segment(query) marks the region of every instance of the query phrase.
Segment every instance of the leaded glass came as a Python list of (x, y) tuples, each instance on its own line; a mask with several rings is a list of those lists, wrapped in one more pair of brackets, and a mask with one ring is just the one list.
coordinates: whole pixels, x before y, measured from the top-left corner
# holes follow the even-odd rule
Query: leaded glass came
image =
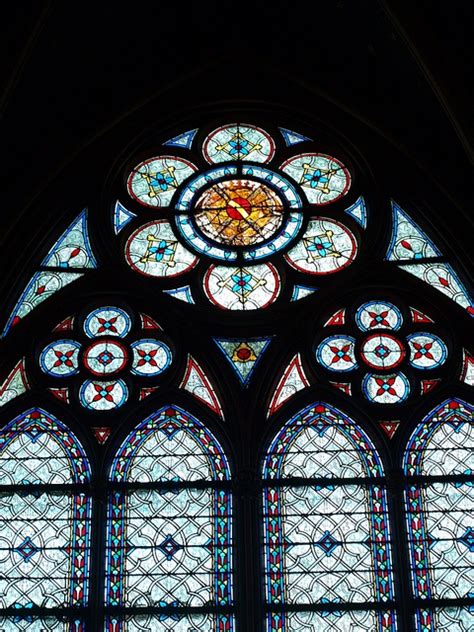
[[(298, 632), (302, 629), (314, 632), (337, 629), (340, 617), (351, 630), (374, 630), (384, 632), (396, 630), (395, 615), (392, 609), (394, 598), (386, 492), (382, 483), (383, 469), (377, 452), (366, 435), (354, 422), (337, 410), (323, 403), (317, 403), (303, 410), (292, 418), (275, 437), (265, 458), (263, 473), (265, 575), (267, 610), (267, 632)], [(363, 609), (350, 607), (357, 604), (365, 604)], [(344, 614), (337, 609), (344, 604)]]
[[(157, 625), (172, 612), (173, 620), (203, 625), (199, 629), (217, 632), (233, 630), (231, 509), (230, 475), (226, 457), (216, 440), (200, 422), (177, 406), (163, 407), (139, 425), (123, 443), (114, 459), (110, 474), (111, 489), (109, 499), (106, 580), (106, 602), (108, 606), (122, 606), (124, 615), (116, 619), (110, 614), (107, 626), (117, 632), (130, 632), (139, 629), (138, 622)], [(153, 609), (137, 617), (127, 615), (127, 607)]]

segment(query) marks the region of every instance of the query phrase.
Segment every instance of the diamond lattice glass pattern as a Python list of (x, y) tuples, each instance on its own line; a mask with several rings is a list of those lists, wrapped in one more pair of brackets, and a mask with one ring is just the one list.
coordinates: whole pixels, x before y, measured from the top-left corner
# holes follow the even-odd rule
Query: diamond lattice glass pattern
[[(163, 608), (173, 606), (177, 608), (177, 620), (184, 615), (178, 609), (190, 606), (204, 608), (207, 613), (205, 619), (214, 624), (209, 629), (217, 632), (220, 617), (212, 616), (215, 607), (232, 607), (231, 562), (231, 499), (229, 490), (215, 484), (229, 480), (228, 466), (222, 450), (214, 438), (201, 423), (177, 407), (170, 407), (162, 409), (140, 424), (122, 445), (112, 465), (111, 481), (132, 484), (147, 484), (146, 488), (121, 489), (110, 494), (109, 508), (106, 599), (109, 605)], [(135, 629), (132, 620), (124, 619), (119, 629), (129, 632)], [(226, 616), (230, 626), (222, 629), (232, 630), (232, 616)]]
[[(4, 490), (0, 497), (0, 608), (27, 608), (31, 607), (56, 608), (78, 607), (87, 605), (88, 588), (89, 546), (91, 501), (85, 493), (67, 490), (73, 484), (84, 484), (90, 480), (89, 464), (82, 448), (75, 437), (57, 420), (40, 409), (32, 409), (9, 423), (0, 434), (0, 477), (3, 486), (17, 486), (11, 492)], [(50, 485), (61, 485), (60, 489), (51, 489)]]
[[(460, 599), (472, 596), (474, 580), (474, 567), (472, 555), (474, 551), (474, 501), (472, 473), (474, 469), (474, 407), (461, 400), (453, 399), (446, 401), (429, 414), (415, 430), (409, 441), (404, 460), (404, 469), (407, 479), (405, 494), (413, 593), (415, 597), (423, 599)], [(416, 615), (417, 630), (448, 630), (446, 623), (447, 609), (435, 609), (428, 611), (418, 611)], [(421, 484), (409, 479), (415, 475), (436, 476), (437, 480)]]
[[(268, 617), (267, 630), (273, 632), (278, 629), (299, 632), (301, 616), (307, 623), (307, 631), (320, 631), (321, 614), (304, 612), (304, 605), (344, 603), (350, 607), (346, 617), (355, 621), (359, 615), (351, 612), (350, 603), (385, 602), (393, 599), (393, 592), (390, 557), (390, 542), (387, 518), (386, 492), (377, 480), (383, 473), (380, 460), (374, 447), (361, 430), (346, 416), (325, 404), (316, 404), (305, 409), (284, 426), (271, 445), (264, 464), (264, 518), (267, 602), (270, 612), (273, 606), (285, 606), (284, 612), (274, 611)], [(376, 622), (375, 627), (359, 628), (382, 631), (395, 630), (395, 616), (390, 612), (382, 616), (367, 613), (363, 615), (366, 621)], [(302, 609), (304, 613), (292, 613), (292, 605)], [(362, 479), (367, 481), (366, 485), (359, 484)]]

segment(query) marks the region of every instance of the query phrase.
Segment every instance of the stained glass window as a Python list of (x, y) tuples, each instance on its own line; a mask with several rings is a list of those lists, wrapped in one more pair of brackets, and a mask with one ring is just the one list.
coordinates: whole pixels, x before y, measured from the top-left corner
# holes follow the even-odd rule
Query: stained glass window
[[(405, 496), (410, 560), (412, 592), (414, 597), (427, 605), (420, 603), (415, 613), (416, 632), (450, 632), (454, 630), (472, 630), (474, 626), (474, 521), (474, 407), (459, 399), (454, 398), (445, 401), (426, 416), (410, 437), (403, 461), (406, 484)], [(449, 604), (449, 600), (466, 600), (465, 605)]]
[(264, 486), (263, 497), (266, 602), (268, 611), (266, 628), (268, 632), (332, 631), (336, 629), (367, 630), (384, 632), (397, 629), (393, 608), (394, 593), (391, 565), (391, 547), (386, 494), (382, 478), (384, 474), (380, 457), (367, 435), (347, 416), (327, 404), (317, 403), (304, 409), (285, 424), (273, 441), (265, 458), (263, 469)]
[[(142, 422), (123, 442), (113, 461), (109, 477), (111, 488), (108, 505), (106, 580), (106, 603), (110, 610), (107, 620), (107, 629), (116, 632), (129, 632), (141, 629), (168, 630), (170, 625), (175, 629), (194, 629), (206, 632), (231, 632), (234, 628), (232, 574), (231, 500), (229, 467), (222, 449), (215, 438), (196, 418), (175, 405), (162, 408)], [(115, 616), (113, 608), (121, 605), (121, 613)]]
[[(78, 440), (58, 419), (38, 408), (33, 408), (20, 415), (6, 425), (0, 434), (0, 477), (2, 488), (0, 500), (0, 608), (16, 611), (16, 615), (0, 616), (0, 629), (11, 631), (30, 629), (45, 629), (64, 632), (84, 632), (84, 610), (88, 603), (89, 579), (91, 500), (87, 490), (91, 475), (88, 459)], [(31, 628), (24, 628), (24, 623), (31, 623)]]
[[(472, 336), (467, 329), (474, 303), (460, 264), (447, 258), (449, 229), (423, 220), (432, 210), (412, 208), (409, 199), (400, 205), (371, 183), (385, 161), (366, 169), (346, 140), (350, 135), (257, 114), (257, 106), (241, 121), (229, 111), (204, 122), (198, 115), (173, 129), (140, 131), (89, 206), (57, 226), (44, 227), (55, 236), (39, 250), (34, 268), (21, 276), (29, 248), (23, 250), (18, 272), (22, 281), (5, 308), (0, 356), (0, 408), (5, 448), (12, 470), (21, 474), (0, 487), (0, 566), (0, 631), (15, 632), (152, 632), (339, 632), (472, 632), (473, 622), (471, 487), (474, 483), (468, 447), (474, 367)], [(65, 410), (87, 447), (91, 466), (77, 440), (58, 419)], [(222, 438), (233, 464), (232, 479), (218, 436)], [(93, 480), (94, 505), (92, 530), (88, 480)], [(69, 188), (68, 205), (79, 188)]]

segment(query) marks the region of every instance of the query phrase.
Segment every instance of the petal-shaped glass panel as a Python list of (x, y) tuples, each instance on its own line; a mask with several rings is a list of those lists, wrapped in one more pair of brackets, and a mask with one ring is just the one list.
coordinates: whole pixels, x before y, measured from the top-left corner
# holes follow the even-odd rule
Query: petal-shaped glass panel
[(316, 351), (316, 356), (319, 363), (326, 368), (332, 371), (351, 371), (358, 366), (356, 360), (354, 351), (355, 341), (353, 337), (341, 335), (334, 335), (323, 340), (319, 345)]
[(86, 380), (79, 389), (79, 398), (82, 405), (86, 408), (98, 411), (106, 411), (115, 409), (123, 405), (128, 397), (128, 389), (124, 381), (119, 379), (114, 381), (106, 381)]
[(172, 360), (172, 354), (170, 348), (164, 342), (153, 339), (142, 339), (132, 343), (131, 348), (133, 353), (132, 372), (137, 375), (150, 376), (155, 376), (160, 374), (168, 368)]
[(275, 267), (270, 264), (260, 264), (243, 268), (220, 266), (210, 266), (204, 277), (204, 290), (210, 301), (219, 307), (231, 310), (253, 310), (267, 307), (275, 301), (280, 291), (280, 278)]
[(403, 320), (400, 310), (394, 305), (386, 301), (370, 301), (360, 306), (357, 310), (355, 317), (358, 327), (363, 331), (368, 331), (374, 329), (388, 329), (397, 330), (401, 327)]
[(206, 160), (210, 163), (218, 163), (236, 160), (244, 160), (253, 162), (266, 163), (270, 161), (273, 157), (275, 149), (275, 144), (273, 139), (266, 131), (253, 125), (241, 124), (232, 124), (219, 127), (208, 135), (203, 144), (203, 154)]
[(367, 399), (373, 403), (386, 404), (395, 404), (404, 401), (408, 396), (410, 392), (410, 385), (408, 379), (402, 372), (391, 374), (386, 375), (368, 374), (363, 378), (362, 389)]
[(344, 196), (350, 188), (351, 178), (349, 171), (338, 159), (328, 155), (316, 153), (306, 153), (292, 157), (281, 165), (281, 169), (302, 186), (310, 203), (320, 205), (328, 204)]
[(189, 271), (197, 264), (198, 258), (184, 247), (176, 238), (168, 221), (158, 220), (144, 225), (135, 231), (128, 240), (125, 249), (126, 259), (131, 268), (147, 276), (164, 277), (173, 277)]
[(409, 335), (407, 339), (410, 351), (410, 364), (416, 368), (425, 370), (436, 368), (445, 362), (448, 354), (446, 345), (439, 337), (433, 334), (424, 332), (420, 332)]
[(189, 177), (197, 171), (197, 167), (185, 159), (172, 156), (161, 156), (148, 159), (138, 164), (129, 175), (127, 185), (129, 195), (143, 205), (150, 207), (161, 207), (168, 206), (177, 187)]
[(349, 229), (340, 223), (328, 218), (312, 218), (309, 223), (307, 228), (301, 239), (285, 256), (288, 263), (294, 268), (302, 272), (321, 275), (333, 273), (343, 269), (352, 263), (357, 253), (358, 248), (355, 237)]
[(75, 374), (79, 371), (78, 357), (81, 344), (73, 340), (57, 340), (46, 346), (41, 353), (40, 358), (40, 365), (42, 370), (46, 373), (55, 377), (67, 377)]
[(131, 326), (131, 321), (129, 315), (122, 309), (114, 307), (102, 307), (96, 309), (89, 313), (84, 322), (84, 331), (88, 337), (92, 338), (98, 336), (111, 336), (124, 337), (129, 333)]

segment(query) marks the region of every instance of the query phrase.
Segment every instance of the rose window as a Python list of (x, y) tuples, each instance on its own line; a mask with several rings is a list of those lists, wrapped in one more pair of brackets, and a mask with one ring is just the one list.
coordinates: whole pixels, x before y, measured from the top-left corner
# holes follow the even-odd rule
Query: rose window
[[(135, 375), (144, 380), (144, 387), (151, 386), (149, 380), (159, 378), (171, 365), (173, 357), (170, 343), (165, 339), (159, 327), (150, 317), (140, 314), (138, 332), (133, 330), (131, 317), (125, 310), (115, 307), (101, 307), (92, 311), (84, 318), (82, 327), (75, 326), (74, 319), (70, 319), (66, 328), (60, 324), (59, 329), (63, 334), (65, 328), (73, 338), (61, 338), (50, 341), (39, 354), (39, 366), (42, 372), (51, 378), (57, 378), (50, 385), (50, 390), (59, 398), (69, 402), (72, 393), (77, 392), (78, 401), (86, 408), (93, 411), (106, 411), (121, 407), (130, 398), (130, 376)], [(77, 374), (80, 378), (76, 388), (68, 385), (69, 379)]]
[[(308, 151), (297, 153), (290, 144), (290, 157), (282, 130), (275, 135), (253, 125), (229, 124), (210, 131), (201, 137), (194, 134), (181, 143), (170, 141), (157, 154), (138, 163), (127, 177), (127, 200), (117, 202), (115, 213), (124, 219), (117, 233), (130, 223), (125, 232), (125, 259), (134, 272), (168, 282), (165, 292), (189, 303), (211, 304), (226, 310), (254, 310), (268, 307), (279, 300), (298, 295), (299, 281), (303, 284), (312, 283), (313, 278), (338, 272), (352, 264), (358, 252), (357, 223), (349, 211), (356, 195), (351, 189), (351, 174), (340, 159), (325, 153), (309, 139), (304, 139)], [(288, 289), (287, 266), (296, 271), (296, 282)], [(201, 272), (198, 283), (190, 273), (197, 266)], [(172, 154), (169, 147), (179, 147), (179, 153)], [(319, 206), (325, 207), (324, 217), (318, 214)]]
[[(326, 323), (326, 327), (336, 328), (341, 331), (328, 336), (326, 332), (315, 346), (315, 356), (318, 363), (333, 380), (339, 373), (340, 379), (355, 378), (355, 382), (331, 383), (348, 392), (352, 392), (353, 387), (360, 388), (367, 401), (378, 404), (398, 404), (407, 399), (418, 381), (421, 394), (434, 387), (438, 381), (436, 370), (444, 365), (448, 356), (447, 345), (440, 336), (431, 331), (420, 331), (420, 324), (425, 328), (433, 328), (433, 320), (417, 310), (410, 309), (410, 319), (405, 319), (400, 308), (387, 301), (371, 301), (358, 305), (354, 311), (353, 324), (346, 316), (346, 310), (340, 310)], [(348, 335), (345, 330), (350, 327), (354, 335)]]

